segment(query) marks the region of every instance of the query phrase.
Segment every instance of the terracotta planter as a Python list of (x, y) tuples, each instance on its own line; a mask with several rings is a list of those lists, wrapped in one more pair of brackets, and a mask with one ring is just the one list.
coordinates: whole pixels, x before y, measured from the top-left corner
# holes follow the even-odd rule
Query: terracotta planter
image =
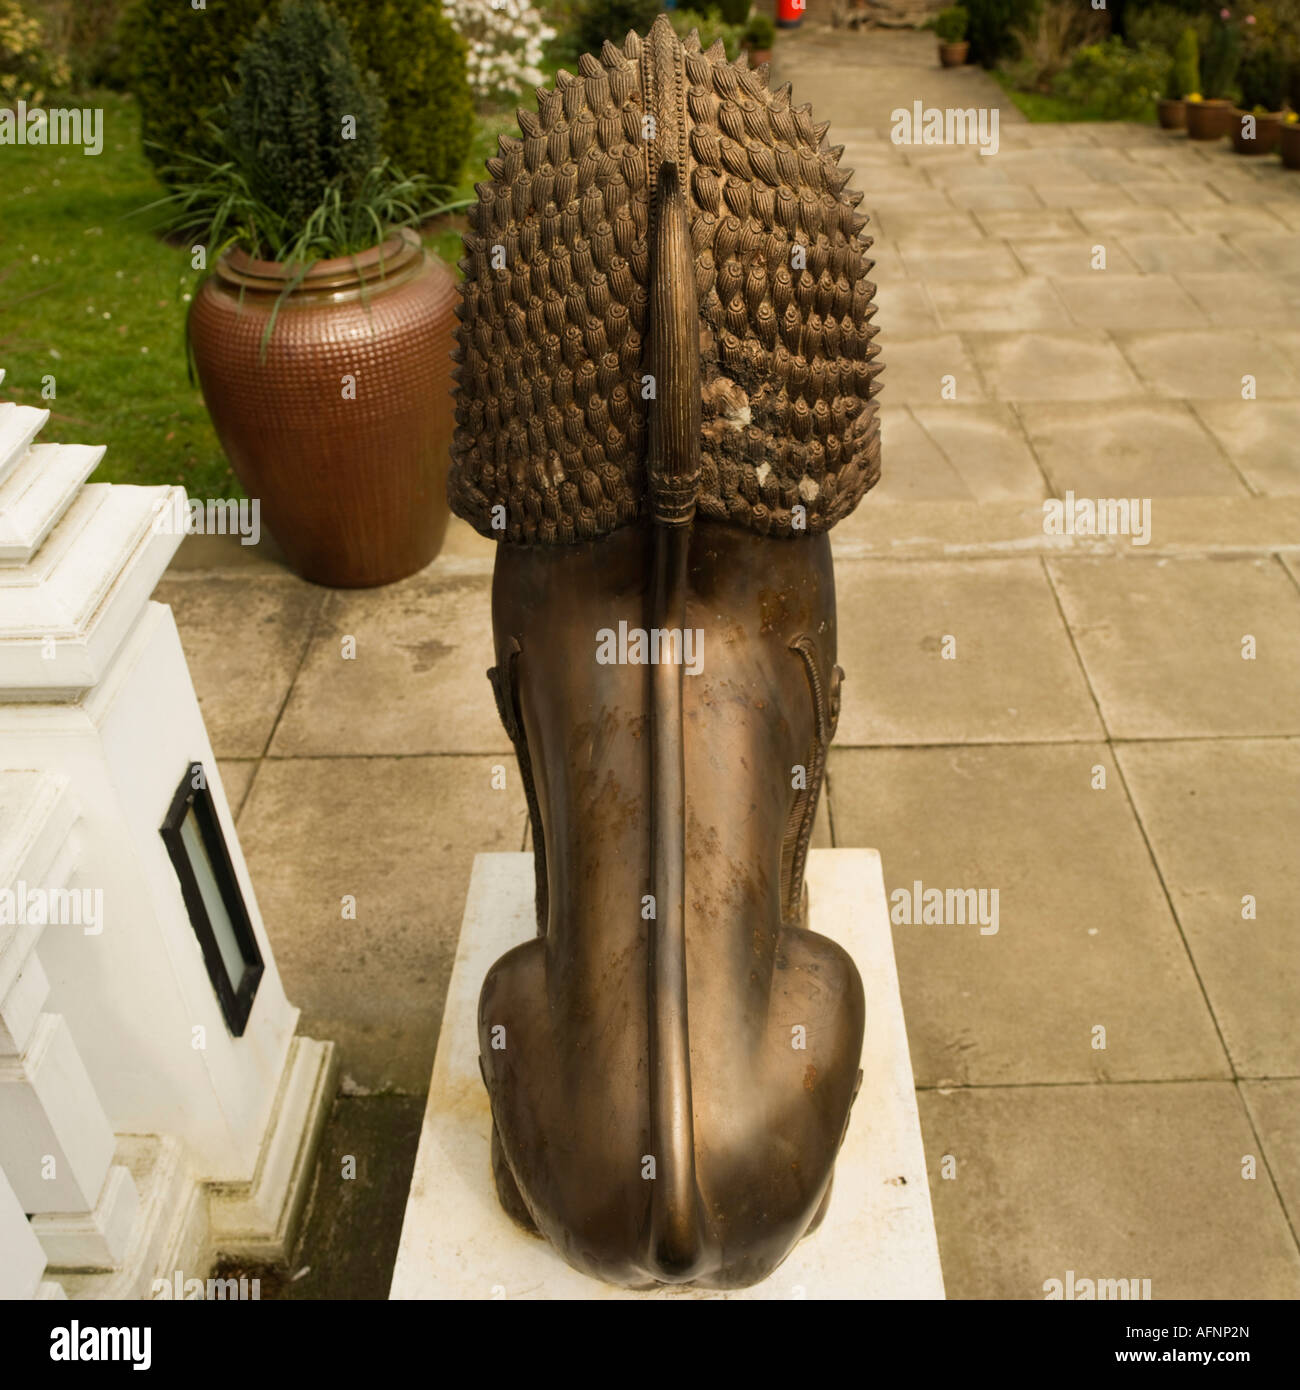
[(297, 572), (313, 582), (343, 588), (383, 585), (419, 570), (436, 556), (449, 518), (445, 493), (453, 419), (451, 376), (456, 282), (450, 270), (425, 252), (417, 234), (405, 229), (358, 256), (319, 261), (281, 304), (262, 360), (261, 345), (268, 321), (289, 276), (284, 264), (254, 260), (241, 251), (224, 254), (192, 303), (188, 331), (203, 395), (221, 444), (248, 495), (261, 501), (262, 519)]
[(747, 51), (751, 68), (756, 68), (772, 61), (772, 48), (760, 48), (748, 47)]
[(1186, 128), (1191, 139), (1206, 141), (1219, 139), (1230, 133), (1234, 120), (1234, 104), (1226, 100), (1215, 99), (1196, 102), (1189, 101), (1185, 103)]
[(1287, 169), (1300, 170), (1300, 123), (1283, 123), (1280, 132), (1279, 147), (1283, 164)]
[(938, 45), (938, 50), (941, 66), (945, 68), (960, 66), (966, 63), (969, 50), (969, 42), (965, 41), (951, 43), (940, 41)]
[(1272, 153), (1278, 148), (1283, 118), (1282, 112), (1255, 116), (1254, 138), (1247, 138), (1244, 128), (1243, 118), (1251, 114), (1239, 108), (1234, 111), (1234, 119), (1230, 132), (1233, 145), (1238, 154), (1255, 155)]
[(1158, 100), (1157, 107), (1158, 123), (1162, 129), (1171, 130), (1181, 130), (1186, 128), (1186, 109), (1187, 103), (1181, 99), (1166, 99)]

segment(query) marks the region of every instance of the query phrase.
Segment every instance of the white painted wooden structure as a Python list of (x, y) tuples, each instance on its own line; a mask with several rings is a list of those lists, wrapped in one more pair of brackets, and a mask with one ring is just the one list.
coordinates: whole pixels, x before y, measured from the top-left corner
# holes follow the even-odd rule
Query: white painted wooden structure
[[(170, 610), (150, 595), (183, 537), (156, 523), (184, 494), (177, 488), (86, 484), (103, 449), (36, 443), (48, 411), (0, 402), (0, 1297), (148, 1297), (156, 1281), (205, 1276), (216, 1252), (251, 1258), (282, 1256), (304, 1202), (316, 1146), (333, 1091), (334, 1045), (294, 1036), (298, 1015), (283, 991)], [(247, 1026), (238, 1039), (227, 1029), (159, 829), (188, 765), (202, 763), (265, 966)]]

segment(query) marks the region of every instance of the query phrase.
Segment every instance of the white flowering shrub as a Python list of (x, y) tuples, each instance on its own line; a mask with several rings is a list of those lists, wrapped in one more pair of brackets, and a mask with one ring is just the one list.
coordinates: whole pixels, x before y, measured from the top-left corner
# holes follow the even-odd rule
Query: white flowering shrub
[(556, 33), (536, 6), (521, 0), (444, 0), (443, 11), (468, 43), (467, 69), (471, 89), (477, 101), (514, 106), (526, 90), (546, 84), (541, 67), (543, 47)]

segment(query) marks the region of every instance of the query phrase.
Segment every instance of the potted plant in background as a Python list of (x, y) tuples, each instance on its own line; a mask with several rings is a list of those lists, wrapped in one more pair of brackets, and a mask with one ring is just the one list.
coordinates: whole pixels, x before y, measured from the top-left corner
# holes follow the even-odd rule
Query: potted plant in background
[(1236, 22), (1228, 17), (1213, 25), (1202, 54), (1199, 90), (1186, 96), (1186, 122), (1189, 136), (1199, 141), (1217, 140), (1230, 132), (1234, 123), (1234, 103), (1231, 99), (1241, 58), (1241, 34)]
[(1288, 66), (1288, 83), (1287, 96), (1289, 108), (1284, 116), (1279, 134), (1279, 148), (1283, 164), (1287, 169), (1300, 170), (1300, 45), (1292, 53)]
[(1159, 123), (1163, 129), (1186, 129), (1186, 98), (1199, 87), (1199, 49), (1195, 29), (1185, 27), (1177, 42), (1168, 74), (1165, 98), (1158, 102), (1157, 111)]
[(954, 5), (940, 11), (933, 21), (933, 27), (938, 40), (938, 54), (941, 65), (946, 68), (960, 66), (966, 63), (970, 46), (966, 39), (969, 18), (967, 9), (960, 5)]
[(432, 184), (424, 177), (405, 177), (383, 156), (379, 139), (383, 110), (373, 75), (361, 77), (343, 21), (319, 0), (286, 0), (277, 15), (262, 19), (236, 64), (239, 82), (212, 128), (221, 159), (193, 156), (177, 174), (170, 228), (205, 246), (210, 273), (191, 302), (187, 336), (203, 395), (219, 439), (249, 497), (260, 499), (264, 521), (297, 571), (309, 580), (338, 587), (365, 587), (394, 581), (423, 567), (437, 554), (447, 523), (445, 484), (452, 427), (451, 372), (456, 284), (452, 271), (426, 252), (412, 225), (435, 212)]
[(755, 10), (750, 14), (744, 29), (742, 44), (748, 52), (751, 66), (756, 67), (771, 61), (776, 29), (775, 21), (766, 14)]
[(1236, 152), (1247, 155), (1271, 153), (1277, 148), (1284, 114), (1282, 110), (1286, 94), (1287, 64), (1282, 52), (1273, 44), (1253, 44), (1242, 59), (1239, 72), (1241, 103), (1235, 111), (1231, 134)]

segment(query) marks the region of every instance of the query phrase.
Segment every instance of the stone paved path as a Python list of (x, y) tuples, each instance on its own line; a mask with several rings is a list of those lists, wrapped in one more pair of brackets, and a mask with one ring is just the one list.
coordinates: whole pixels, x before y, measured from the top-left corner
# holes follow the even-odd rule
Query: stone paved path
[[(941, 108), (1002, 99), (984, 74), (938, 70), (929, 36), (810, 31), (778, 40), (779, 68), (831, 123), (874, 218), (883, 356), (884, 484), (835, 535), (846, 692), (819, 842), (880, 847), (889, 887), (998, 888), (1000, 929), (898, 925), (895, 938), (946, 1277), (952, 1297), (1038, 1297), (1051, 1277), (1151, 1278), (1153, 1297), (1294, 1297), (1300, 1294), (1300, 1032), (1300, 861), (1300, 175), (1135, 125), (1032, 126), (1002, 108), (999, 154), (889, 143), (890, 111), (918, 99)], [(522, 796), (490, 789), (491, 766), (511, 759), (482, 674), (490, 663), (489, 545), (456, 526), (443, 557), (424, 574), (380, 592), (330, 594), (297, 581), (268, 558), (191, 541), (159, 595), (174, 606), (283, 975), (311, 1035), (339, 1039), (353, 1089), (425, 1089), (473, 853), (525, 844)], [(1044, 534), (1042, 501), (1065, 495), (1150, 499), (1151, 541)], [(340, 921), (341, 894), (357, 895), (358, 921)], [(343, 636), (357, 637), (357, 660), (340, 659)]]

